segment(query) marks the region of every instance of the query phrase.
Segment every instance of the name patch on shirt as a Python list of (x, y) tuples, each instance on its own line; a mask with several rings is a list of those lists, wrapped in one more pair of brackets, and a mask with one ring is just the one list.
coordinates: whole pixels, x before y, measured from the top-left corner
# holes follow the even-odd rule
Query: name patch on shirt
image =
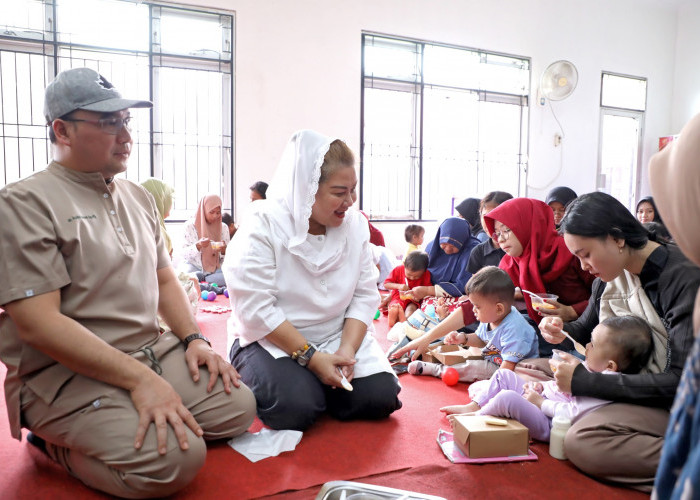
[(97, 216), (94, 214), (90, 215), (75, 215), (67, 219), (68, 222), (72, 222), (76, 220), (83, 219), (97, 219)]

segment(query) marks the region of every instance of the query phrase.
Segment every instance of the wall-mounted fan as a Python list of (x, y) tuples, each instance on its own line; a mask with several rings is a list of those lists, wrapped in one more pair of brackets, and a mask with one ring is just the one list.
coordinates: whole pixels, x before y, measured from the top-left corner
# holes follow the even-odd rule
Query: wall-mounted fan
[(564, 60), (559, 60), (550, 64), (541, 75), (540, 82), (538, 89), (538, 101), (541, 106), (548, 104), (553, 117), (559, 127), (559, 131), (554, 134), (553, 146), (559, 149), (559, 165), (555, 174), (551, 177), (550, 181), (541, 186), (532, 185), (528, 179), (528, 186), (537, 189), (545, 189), (558, 177), (562, 170), (564, 159), (564, 152), (563, 141), (565, 137), (564, 129), (556, 115), (552, 101), (560, 101), (570, 96), (575, 89), (578, 81), (578, 72), (575, 66), (570, 61)]
[(541, 98), (557, 101), (562, 100), (569, 96), (573, 92), (576, 87), (578, 79), (578, 73), (576, 68), (571, 62), (564, 60), (559, 60), (549, 65), (542, 74), (540, 81), (540, 92)]

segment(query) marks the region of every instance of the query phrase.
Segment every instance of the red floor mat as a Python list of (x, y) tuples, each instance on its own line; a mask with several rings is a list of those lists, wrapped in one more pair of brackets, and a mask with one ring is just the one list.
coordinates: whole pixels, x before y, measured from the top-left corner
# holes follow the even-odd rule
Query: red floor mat
[[(482, 465), (450, 464), (442, 454), (436, 442), (438, 428), (449, 429), (449, 425), (437, 409), (441, 406), (466, 400), (466, 385), (447, 386), (438, 378), (401, 375), (403, 389), (400, 396), (404, 406), (390, 418), (382, 421), (341, 423), (327, 417), (323, 418), (306, 433), (294, 452), (252, 463), (223, 443), (212, 444), (204, 467), (194, 481), (174, 498), (257, 498), (275, 494), (276, 498), (313, 499), (323, 483), (333, 480), (352, 480), (434, 494), (453, 499), (473, 496), (481, 499), (502, 498), (505, 494), (517, 498), (568, 498), (574, 487), (577, 498), (643, 498), (639, 493), (602, 484), (581, 474), (571, 464), (548, 457), (546, 445), (534, 445), (533, 450), (541, 457), (538, 462)], [(0, 459), (4, 465), (0, 478), (0, 499), (46, 498), (74, 500), (104, 497), (85, 487), (24, 442), (20, 443), (10, 438), (6, 416), (0, 419)], [(223, 354), (226, 342), (226, 315), (201, 312), (197, 316), (203, 332), (211, 339), (216, 350)], [(385, 317), (374, 323), (383, 337), (387, 329)], [(202, 307), (227, 304), (222, 296), (213, 303), (201, 303)], [(0, 378), (4, 373), (4, 366), (0, 366)], [(258, 421), (252, 430), (260, 428)]]

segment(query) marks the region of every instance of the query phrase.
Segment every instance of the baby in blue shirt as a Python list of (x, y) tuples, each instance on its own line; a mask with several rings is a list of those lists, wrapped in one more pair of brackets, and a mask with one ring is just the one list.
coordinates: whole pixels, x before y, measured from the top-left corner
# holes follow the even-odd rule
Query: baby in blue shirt
[[(465, 291), (470, 301), (462, 303), (461, 307), (452, 312), (447, 318), (424, 335), (406, 345), (401, 351), (406, 352), (415, 349), (408, 371), (416, 375), (431, 375), (440, 377), (444, 368), (442, 364), (417, 361), (418, 357), (429, 348), (429, 343), (444, 336), (444, 343), (481, 347), (484, 360), (469, 360), (452, 366), (460, 374), (459, 381), (466, 382), (489, 379), (499, 368), (513, 370), (518, 362), (524, 359), (539, 357), (536, 331), (513, 306), (514, 298), (514, 285), (506, 272), (494, 266), (486, 266), (471, 277), (466, 286)], [(469, 307), (480, 323), (475, 333), (466, 334), (455, 331), (465, 325), (465, 311), (469, 317)]]

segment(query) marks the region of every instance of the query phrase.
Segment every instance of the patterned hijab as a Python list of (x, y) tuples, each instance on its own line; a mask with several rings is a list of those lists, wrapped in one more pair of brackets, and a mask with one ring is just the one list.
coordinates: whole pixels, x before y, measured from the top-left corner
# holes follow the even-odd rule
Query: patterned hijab
[[(210, 211), (217, 207), (222, 207), (222, 199), (217, 195), (210, 194), (205, 196), (200, 200), (194, 220), (196, 230), (199, 238), (208, 238), (212, 241), (219, 241), (222, 233), (222, 222), (209, 223), (206, 219), (206, 214)], [(203, 270), (210, 273), (215, 271), (218, 268), (220, 259), (218, 251), (213, 250), (210, 245), (201, 249), (201, 257)]]
[(164, 221), (166, 214), (168, 214), (173, 204), (173, 199), (174, 189), (160, 179), (150, 178), (140, 184), (154, 197), (159, 216), (159, 220), (162, 234), (164, 238), (166, 247), (169, 253), (172, 253), (172, 242), (170, 236), (168, 235)]
[[(499, 266), (507, 272), (515, 285), (535, 293), (546, 293), (546, 283), (552, 282), (562, 275), (571, 265), (575, 258), (565, 245), (564, 238), (555, 230), (552, 209), (542, 201), (528, 198), (514, 198), (503, 203), (483, 217), (489, 234), (493, 234), (496, 220), (510, 228), (522, 245), (523, 251), (519, 257), (512, 257), (506, 254), (502, 259)], [(539, 322), (540, 318), (532, 306), (528, 295), (525, 300), (529, 315), (534, 321)]]

